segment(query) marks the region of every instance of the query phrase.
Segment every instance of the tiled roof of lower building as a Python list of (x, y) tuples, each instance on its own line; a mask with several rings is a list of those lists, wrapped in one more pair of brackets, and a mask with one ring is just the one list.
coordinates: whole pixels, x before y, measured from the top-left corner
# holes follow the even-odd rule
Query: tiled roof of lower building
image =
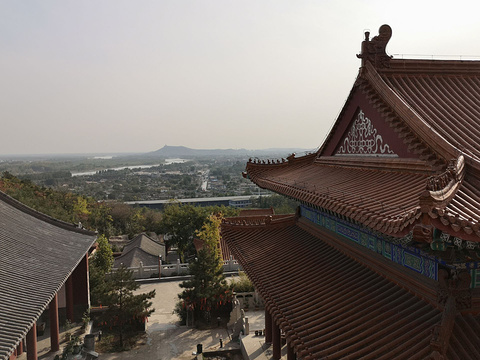
[[(480, 317), (469, 314), (462, 314), (434, 304), (435, 281), (411, 274), (412, 289), (408, 289), (374, 271), (371, 259), (363, 258), (359, 249), (354, 259), (340, 247), (331, 245), (337, 242), (334, 234), (316, 227), (304, 219), (266, 217), (262, 220), (249, 221), (248, 217), (225, 219), (222, 225), (222, 235), (263, 298), (267, 309), (284, 332), (288, 341), (293, 345), (297, 356), (304, 359), (425, 359), (443, 352), (448, 358), (480, 359), (480, 339), (477, 334), (480, 326)], [(415, 295), (415, 289), (424, 287), (427, 301)], [(411, 276), (405, 268), (406, 276)]]
[(26, 207), (3, 193), (0, 193), (0, 359), (6, 359), (24, 337), (30, 328), (40, 316), (54, 296), (86, 254), (95, 241), (95, 234), (56, 220)]
[(122, 265), (128, 268), (135, 267), (139, 267), (141, 262), (143, 266), (158, 266), (159, 262), (159, 255), (153, 255), (147, 252), (139, 247), (133, 247), (129, 251), (122, 253), (122, 255), (114, 259), (114, 268), (118, 268), (122, 266)]
[(164, 252), (165, 244), (162, 244), (144, 233), (141, 233), (131, 240), (124, 248), (122, 253), (125, 254), (132, 249), (137, 247), (140, 248), (147, 253), (157, 256)]

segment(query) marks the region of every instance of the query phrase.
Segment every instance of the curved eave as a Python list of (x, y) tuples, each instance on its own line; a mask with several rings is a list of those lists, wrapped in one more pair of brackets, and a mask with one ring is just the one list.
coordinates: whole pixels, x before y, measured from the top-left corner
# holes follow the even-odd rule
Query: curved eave
[[(480, 242), (480, 176), (479, 171), (465, 164), (461, 155), (456, 161), (452, 161), (444, 173), (432, 177), (428, 180), (430, 191), (426, 190), (422, 195), (420, 201), (422, 212), (427, 213), (432, 219), (433, 224), (439, 229), (452, 235), (469, 241)], [(439, 184), (445, 185), (439, 188)]]
[(468, 241), (480, 242), (480, 181), (476, 178), (471, 179), (468, 173), (455, 196), (445, 208), (434, 208), (429, 214), (432, 219), (432, 223), (438, 228), (452, 235)]
[(394, 236), (402, 236), (409, 232), (421, 214), (419, 203), (419, 196), (424, 190), (428, 174), (420, 172), (409, 172), (355, 167), (337, 166), (317, 161), (276, 165), (247, 164), (247, 174), (251, 181), (261, 187), (289, 197), (314, 207), (319, 207), (350, 218), (380, 232)]

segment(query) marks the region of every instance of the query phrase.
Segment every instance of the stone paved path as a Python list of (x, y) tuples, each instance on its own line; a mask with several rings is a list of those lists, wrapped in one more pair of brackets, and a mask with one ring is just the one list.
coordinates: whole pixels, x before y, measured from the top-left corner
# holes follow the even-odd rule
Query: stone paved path
[(191, 353), (196, 350), (196, 345), (202, 342), (204, 350), (213, 350), (219, 348), (220, 340), (220, 336), (224, 341), (224, 346), (238, 347), (238, 343), (230, 343), (226, 329), (199, 330), (193, 329), (178, 325), (178, 317), (172, 312), (177, 301), (177, 295), (182, 289), (179, 287), (180, 281), (149, 284), (143, 284), (137, 292), (146, 292), (156, 289), (156, 296), (153, 300), (153, 306), (156, 310), (151, 316), (147, 325), (147, 337), (146, 344), (126, 352), (109, 354), (101, 354), (100, 359), (111, 360), (148, 360), (152, 359), (165, 360), (190, 360), (196, 357)]

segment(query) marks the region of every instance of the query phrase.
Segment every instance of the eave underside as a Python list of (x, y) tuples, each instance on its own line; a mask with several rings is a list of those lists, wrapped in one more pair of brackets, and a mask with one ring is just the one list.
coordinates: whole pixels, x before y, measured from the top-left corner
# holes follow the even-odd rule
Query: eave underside
[[(430, 346), (433, 329), (441, 323), (443, 312), (368, 268), (337, 250), (298, 224), (284, 221), (283, 225), (261, 223), (250, 224), (247, 219), (226, 219), (222, 225), (222, 235), (264, 299), (268, 310), (284, 332), (288, 341), (293, 345), (297, 355), (303, 359), (394, 359), (427, 359), (433, 352)], [(457, 315), (453, 332), (447, 351), (448, 358), (480, 359), (480, 340), (477, 335), (471, 336), (470, 331), (479, 331), (480, 319), (471, 315)]]

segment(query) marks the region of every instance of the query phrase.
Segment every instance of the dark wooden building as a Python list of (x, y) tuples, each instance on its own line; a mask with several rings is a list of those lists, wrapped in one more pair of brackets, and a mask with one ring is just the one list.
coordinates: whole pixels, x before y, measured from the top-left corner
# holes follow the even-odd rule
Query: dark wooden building
[(37, 323), (48, 308), (48, 317), (40, 321), (47, 323), (50, 330), (51, 350), (55, 351), (59, 350), (59, 294), (65, 301), (65, 316), (72, 321), (79, 317), (89, 305), (88, 270), (88, 253), (97, 238), (95, 234), (49, 217), (27, 207), (0, 191), (0, 360), (14, 359), (20, 354), (26, 351), (28, 360), (37, 360)]
[(224, 219), (222, 226), (222, 236), (265, 300), (266, 308), (266, 341), (273, 343), (274, 359), (280, 358), (281, 334), (286, 338), (289, 359), (480, 359), (480, 247), (480, 61), (394, 59), (385, 52), (392, 33), (389, 25), (382, 25), (376, 37), (365, 36), (360, 54), (361, 66), (357, 79), (339, 116), (326, 140), (317, 152), (297, 158), (293, 155), (287, 159), (247, 162), (245, 176), (261, 187), (300, 201), (301, 205), (296, 214), (289, 217), (265, 216)]

